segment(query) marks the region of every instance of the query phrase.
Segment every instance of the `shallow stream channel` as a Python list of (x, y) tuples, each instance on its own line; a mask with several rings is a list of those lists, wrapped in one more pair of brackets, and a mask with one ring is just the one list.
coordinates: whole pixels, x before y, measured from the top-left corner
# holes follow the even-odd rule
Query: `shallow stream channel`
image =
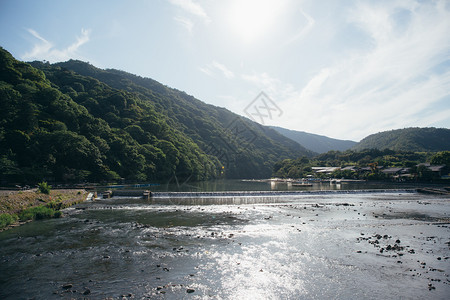
[(276, 197), (243, 196), (151, 199), (116, 197), (83, 203), (65, 210), (63, 218), (37, 221), (0, 233), (0, 299), (448, 299), (450, 292), (450, 198), (443, 196), (424, 195), (408, 191), (385, 192), (369, 192), (285, 195)]

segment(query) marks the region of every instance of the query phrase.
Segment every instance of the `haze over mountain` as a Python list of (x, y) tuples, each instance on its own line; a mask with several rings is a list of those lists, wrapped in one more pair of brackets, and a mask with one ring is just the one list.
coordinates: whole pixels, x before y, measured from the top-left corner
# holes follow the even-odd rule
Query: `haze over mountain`
[[(0, 95), (1, 101), (0, 114), (0, 152), (2, 176), (17, 180), (39, 180), (49, 178), (60, 181), (101, 180), (115, 180), (122, 178), (136, 181), (149, 180), (167, 180), (175, 175), (181, 178), (191, 178), (197, 180), (211, 178), (255, 178), (270, 177), (274, 163), (280, 159), (313, 154), (300, 145), (271, 129), (241, 117), (223, 108), (208, 105), (183, 92), (169, 88), (153, 80), (142, 78), (118, 70), (101, 70), (79, 60), (55, 65), (39, 62), (32, 63), (36, 68), (16, 60), (5, 50), (0, 49)], [(77, 74), (69, 68), (74, 69), (91, 77)]]
[(344, 151), (349, 149), (358, 143), (353, 141), (347, 140), (342, 140), (331, 138), (325, 136), (299, 131), (291, 130), (274, 126), (270, 127), (287, 137), (297, 142), (304, 147), (312, 151), (319, 153), (324, 153), (332, 150), (339, 151)]
[(390, 149), (396, 151), (434, 152), (441, 151), (450, 151), (450, 129), (444, 128), (436, 128), (430, 127), (428, 128), (409, 128), (386, 131), (370, 135), (360, 141), (359, 143), (352, 147), (353, 150), (376, 149)]

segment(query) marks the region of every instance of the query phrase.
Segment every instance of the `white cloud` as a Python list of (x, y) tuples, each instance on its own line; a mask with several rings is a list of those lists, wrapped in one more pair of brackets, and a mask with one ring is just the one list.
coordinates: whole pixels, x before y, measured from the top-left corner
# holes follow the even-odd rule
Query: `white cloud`
[(206, 66), (207, 67), (199, 67), (199, 70), (209, 76), (213, 77), (214, 75), (214, 74), (210, 67)]
[(81, 32), (81, 36), (77, 37), (77, 41), (73, 44), (68, 47), (66, 51), (68, 52), (66, 53), (76, 53), (77, 49), (86, 43), (89, 42), (90, 36), (90, 30), (86, 29), (82, 29)]
[(299, 97), (299, 93), (292, 84), (286, 83), (279, 79), (272, 76), (265, 72), (262, 73), (242, 74), (240, 78), (256, 87), (259, 91), (263, 91), (271, 97), (273, 101), (277, 102), (282, 102), (287, 100), (287, 99)]
[(213, 67), (222, 72), (223, 76), (224, 76), (229, 79), (233, 78), (234, 77), (234, 73), (231, 71), (224, 65), (215, 61), (212, 62), (212, 67)]
[(209, 17), (202, 6), (198, 3), (195, 2), (191, 0), (169, 0), (170, 3), (182, 9), (188, 13), (198, 17), (202, 19), (207, 23), (211, 21)]
[(308, 34), (313, 28), (315, 24), (315, 20), (309, 15), (304, 12), (305, 11), (300, 10), (301, 15), (305, 18), (305, 24), (299, 28), (297, 33), (287, 40), (288, 41), (284, 43), (284, 45), (288, 45), (294, 42), (299, 40)]
[(86, 29), (81, 29), (81, 36), (77, 37), (75, 42), (64, 49), (56, 49), (54, 44), (42, 37), (39, 33), (32, 29), (28, 29), (29, 33), (38, 40), (31, 51), (25, 53), (21, 58), (24, 60), (46, 60), (52, 62), (65, 61), (72, 58), (81, 58), (78, 52), (78, 48), (90, 41), (90, 30)]
[(22, 58), (25, 60), (38, 57), (43, 53), (48, 53), (53, 46), (51, 43), (39, 35), (36, 31), (32, 29), (28, 29), (28, 32), (34, 37), (39, 40), (39, 42), (35, 44), (31, 52), (27, 52)]
[[(450, 109), (450, 70), (443, 70), (438, 74), (433, 70), (441, 64), (449, 63), (450, 55), (450, 36), (448, 32), (450, 25), (450, 12), (443, 2), (422, 3), (408, 2), (389, 2), (390, 6), (369, 2), (360, 2), (356, 9), (352, 11), (349, 20), (351, 24), (360, 28), (371, 38), (371, 46), (369, 50), (341, 58), (331, 65), (323, 68), (311, 78), (301, 91), (298, 98), (291, 98), (283, 104), (293, 109), (287, 110), (285, 123), (291, 128), (325, 134), (331, 136), (359, 140), (369, 133), (411, 126), (431, 126), (445, 120), (450, 121), (450, 116), (441, 113)], [(404, 17), (401, 21), (396, 18), (398, 12), (402, 12)]]
[(213, 61), (213, 62), (209, 64), (204, 67), (201, 67), (198, 69), (209, 76), (214, 76), (214, 74), (218, 71), (223, 76), (228, 79), (231, 79), (235, 77), (234, 73), (230, 70), (224, 65), (216, 61)]
[(191, 34), (193, 29), (194, 24), (193, 23), (190, 19), (182, 17), (176, 16), (178, 17), (174, 17), (174, 20), (178, 22), (181, 25)]

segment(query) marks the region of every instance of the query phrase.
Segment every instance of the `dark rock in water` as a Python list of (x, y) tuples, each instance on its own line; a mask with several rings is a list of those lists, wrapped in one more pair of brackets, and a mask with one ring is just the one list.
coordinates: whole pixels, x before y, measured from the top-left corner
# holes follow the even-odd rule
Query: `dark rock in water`
[(193, 289), (189, 288), (185, 291), (188, 293), (193, 293), (196, 291)]
[(91, 293), (90, 289), (86, 289), (83, 293), (83, 295), (87, 295)]
[(61, 287), (64, 289), (71, 289), (73, 286), (73, 284), (66, 284)]

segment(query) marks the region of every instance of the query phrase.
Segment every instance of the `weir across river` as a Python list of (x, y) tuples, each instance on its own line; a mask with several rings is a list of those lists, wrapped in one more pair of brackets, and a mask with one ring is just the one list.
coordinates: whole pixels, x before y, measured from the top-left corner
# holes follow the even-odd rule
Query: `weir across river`
[(289, 196), (312, 195), (335, 194), (350, 194), (373, 193), (413, 193), (417, 192), (417, 189), (372, 189), (368, 190), (326, 190), (304, 191), (230, 191), (208, 192), (153, 192), (146, 190), (122, 190), (106, 191), (102, 193), (107, 196), (102, 198), (116, 197), (143, 197), (144, 199), (155, 198), (159, 199), (170, 198), (199, 198), (232, 197), (282, 197)]

